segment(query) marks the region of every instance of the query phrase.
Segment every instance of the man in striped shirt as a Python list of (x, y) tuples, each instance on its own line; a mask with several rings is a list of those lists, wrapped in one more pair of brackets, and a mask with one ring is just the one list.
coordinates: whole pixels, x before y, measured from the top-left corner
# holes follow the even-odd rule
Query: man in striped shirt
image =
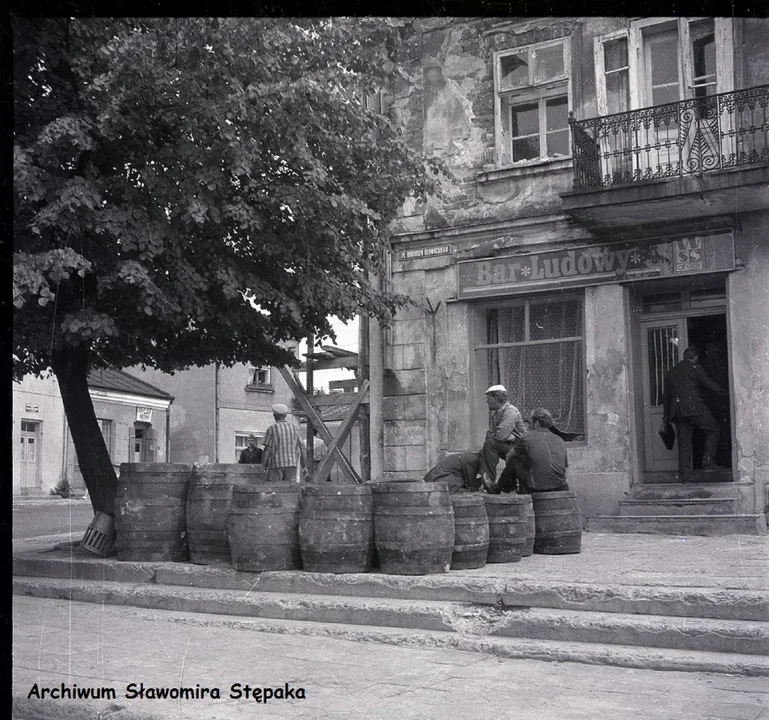
[(306, 474), (307, 461), (305, 448), (296, 427), (286, 419), (290, 409), (284, 404), (276, 404), (271, 407), (275, 422), (267, 428), (263, 442), (263, 463), (267, 470), (266, 481), (289, 482), (300, 482), (298, 468), (301, 464), (302, 474)]

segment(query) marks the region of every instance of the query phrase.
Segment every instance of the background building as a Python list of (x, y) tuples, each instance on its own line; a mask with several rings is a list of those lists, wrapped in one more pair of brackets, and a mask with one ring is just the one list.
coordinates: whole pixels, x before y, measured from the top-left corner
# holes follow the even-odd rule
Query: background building
[[(769, 247), (766, 236), (769, 214), (768, 100), (769, 86), (769, 20), (743, 18), (596, 18), (423, 19), (413, 22), (407, 61), (416, 86), (395, 85), (390, 112), (416, 148), (442, 155), (458, 179), (442, 201), (414, 198), (396, 225), (389, 279), (394, 291), (412, 294), (422, 304), (399, 313), (384, 337), (383, 468), (385, 479), (418, 477), (445, 452), (481, 446), (487, 422), (484, 388), (501, 381), (524, 414), (543, 404), (552, 411), (560, 428), (580, 435), (569, 446), (569, 479), (591, 528), (708, 532), (764, 531), (769, 477), (769, 406), (764, 400), (769, 376)], [(729, 400), (715, 410), (722, 427), (721, 470), (688, 487), (678, 484), (676, 450), (667, 451), (658, 436), (664, 375), (690, 343), (699, 347), (709, 372), (728, 388)]]
[[(65, 478), (75, 493), (86, 491), (65, 415), (57, 380), (51, 375), (45, 378), (26, 377), (13, 385), (13, 494), (18, 495), (46, 495)], [(88, 377), (88, 384), (97, 419), (115, 469), (123, 462), (166, 462), (169, 447), (168, 422), (173, 395), (118, 369), (92, 370)]]

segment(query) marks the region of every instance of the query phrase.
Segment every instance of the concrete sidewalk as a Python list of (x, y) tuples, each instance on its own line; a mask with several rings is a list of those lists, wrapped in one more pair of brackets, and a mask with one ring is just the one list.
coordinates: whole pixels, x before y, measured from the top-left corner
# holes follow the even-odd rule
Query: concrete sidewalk
[[(303, 635), (261, 633), (249, 619), (14, 596), (13, 717), (22, 720), (94, 719), (137, 720), (174, 717), (183, 720), (305, 719), (454, 718), (499, 718), (503, 720), (637, 720), (769, 720), (769, 695), (766, 678), (656, 671), (499, 658), (447, 649), (408, 648)], [(157, 688), (218, 688), (221, 699), (153, 699), (130, 696), (129, 684)], [(115, 690), (114, 700), (53, 699), (35, 697), (44, 690), (63, 686)], [(304, 699), (276, 699), (259, 703), (244, 696), (245, 686), (303, 690)], [(240, 698), (232, 690), (240, 682)]]
[[(452, 571), (448, 574), (428, 576), (432, 578), (502, 579), (546, 582), (659, 587), (730, 589), (769, 591), (769, 535), (730, 535), (715, 537), (601, 533), (585, 532), (582, 537), (582, 552), (574, 555), (533, 555), (515, 563), (488, 564), (477, 570)], [(65, 548), (54, 550), (52, 543), (45, 552), (33, 554), (20, 549), (13, 554), (19, 560), (36, 557), (65, 562), (72, 558), (115, 571), (136, 567), (136, 563), (119, 562), (115, 557), (104, 559), (79, 549)], [(191, 568), (200, 567), (179, 563), (142, 563), (148, 570), (160, 565)], [(368, 577), (378, 573), (370, 573), (353, 577)]]

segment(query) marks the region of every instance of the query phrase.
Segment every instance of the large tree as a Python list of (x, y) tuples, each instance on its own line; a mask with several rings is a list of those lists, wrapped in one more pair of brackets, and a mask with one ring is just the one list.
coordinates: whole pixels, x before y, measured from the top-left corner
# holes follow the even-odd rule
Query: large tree
[(118, 19), (14, 18), (14, 377), (54, 370), (82, 472), (95, 510), (112, 513), (117, 482), (87, 390), (89, 367), (145, 365), (168, 371), (215, 362), (281, 364), (291, 360), (282, 343), (312, 334), (333, 336), (327, 317), (349, 319), (361, 311), (386, 320), (402, 299), (376, 289), (368, 278), (381, 268), (388, 241), (388, 226), (407, 194), (433, 192), (438, 166), (412, 154), (389, 119), (357, 101), (397, 72), (398, 23), (379, 19)]

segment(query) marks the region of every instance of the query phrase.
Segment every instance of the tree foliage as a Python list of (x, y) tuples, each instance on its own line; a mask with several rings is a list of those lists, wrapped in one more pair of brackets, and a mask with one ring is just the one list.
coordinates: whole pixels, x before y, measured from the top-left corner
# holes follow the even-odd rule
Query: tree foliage
[(18, 354), (15, 376), (49, 367), (51, 349), (89, 342), (92, 363), (120, 367), (143, 363), (166, 371), (211, 362), (285, 362), (281, 341), (331, 333), (328, 315), (349, 319), (360, 309), (386, 319), (398, 299), (373, 291), (367, 271), (379, 269), (388, 236), (387, 227), (407, 193), (430, 191), (432, 173), (409, 151), (390, 120), (348, 99), (350, 87), (370, 92), (395, 71), (390, 55), (398, 30), (383, 20), (184, 19), (122, 20), (18, 19), (15, 24), (15, 239), (14, 290)]
[(53, 367), (59, 378), (80, 376), (83, 367), (148, 365), (166, 371), (214, 362), (280, 364), (289, 358), (281, 343), (308, 335), (334, 336), (327, 317), (351, 318), (360, 310), (386, 320), (403, 299), (372, 288), (368, 273), (382, 269), (390, 224), (407, 194), (435, 192), (441, 165), (413, 155), (388, 117), (369, 110), (352, 96), (385, 86), (400, 69), (396, 64), (399, 23), (380, 19), (106, 19), (14, 18), (14, 345), (16, 378)]

